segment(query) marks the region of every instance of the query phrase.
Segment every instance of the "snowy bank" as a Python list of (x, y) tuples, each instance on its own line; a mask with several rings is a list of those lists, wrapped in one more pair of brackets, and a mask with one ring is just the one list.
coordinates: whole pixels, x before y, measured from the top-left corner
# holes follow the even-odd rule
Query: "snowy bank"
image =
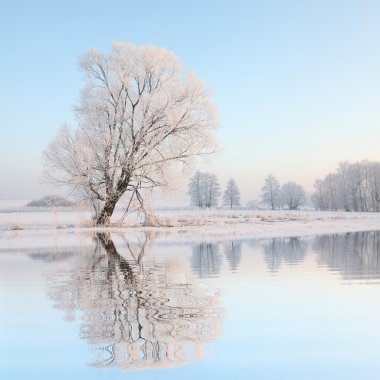
[[(124, 223), (105, 228), (89, 227), (90, 212), (82, 211), (62, 211), (56, 211), (0, 213), (0, 238), (11, 238), (36, 234), (52, 234), (56, 236), (63, 233), (94, 233), (103, 231), (133, 235), (141, 232), (158, 233), (163, 236), (177, 236), (206, 239), (251, 238), (302, 236), (333, 233), (376, 230), (380, 229), (380, 213), (360, 213), (276, 210), (272, 211), (222, 210), (182, 210), (158, 211), (157, 215), (160, 225), (156, 227), (144, 227), (135, 214), (131, 215)], [(115, 214), (114, 220), (118, 221), (122, 212)]]

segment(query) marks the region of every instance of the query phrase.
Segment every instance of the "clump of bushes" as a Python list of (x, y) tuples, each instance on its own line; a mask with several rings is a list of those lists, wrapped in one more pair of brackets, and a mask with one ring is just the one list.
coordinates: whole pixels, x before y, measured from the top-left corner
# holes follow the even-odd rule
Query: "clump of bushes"
[(25, 228), (23, 224), (19, 223), (10, 223), (12, 224), (8, 225), (7, 229), (10, 230), (15, 231), (20, 230), (24, 230)]
[(70, 207), (74, 205), (74, 203), (58, 195), (48, 195), (38, 200), (34, 200), (28, 203), (26, 206), (31, 207)]

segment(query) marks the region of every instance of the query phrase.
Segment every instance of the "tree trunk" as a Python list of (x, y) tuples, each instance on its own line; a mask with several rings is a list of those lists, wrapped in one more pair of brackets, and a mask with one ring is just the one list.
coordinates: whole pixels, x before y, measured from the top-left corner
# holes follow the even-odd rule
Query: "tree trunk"
[(109, 199), (105, 204), (96, 222), (96, 225), (105, 225), (109, 224), (111, 218), (118, 200), (116, 199)]
[[(118, 252), (115, 246), (109, 233), (97, 233), (97, 237), (105, 250), (108, 257), (113, 263), (111, 271), (112, 274), (116, 274), (117, 272), (115, 268), (117, 266), (119, 269), (122, 268), (121, 272), (125, 275), (124, 278), (128, 278), (129, 282), (134, 279), (134, 276), (132, 268), (128, 261), (123, 258)], [(126, 271), (127, 277), (125, 276)]]

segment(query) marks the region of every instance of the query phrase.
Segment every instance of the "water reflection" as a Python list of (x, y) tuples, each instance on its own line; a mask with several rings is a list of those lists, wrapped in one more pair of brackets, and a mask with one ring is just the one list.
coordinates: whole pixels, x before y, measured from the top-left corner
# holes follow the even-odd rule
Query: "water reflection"
[(324, 235), (316, 237), (313, 244), (313, 248), (318, 254), (318, 263), (327, 267), (332, 270), (340, 272), (345, 279), (380, 279), (380, 231), (373, 231), (371, 232), (360, 232), (345, 234)]
[[(302, 362), (305, 369), (299, 376), (306, 379), (311, 367), (316, 378), (333, 378), (335, 373), (351, 374), (351, 368), (347, 368), (347, 357), (358, 358), (352, 362), (377, 373), (380, 329), (376, 329), (380, 317), (376, 287), (380, 285), (380, 232), (359, 232), (351, 234), (296, 238), (229, 240), (220, 238), (194, 244), (193, 240), (165, 235), (158, 239), (151, 235), (143, 234), (123, 240), (122, 236), (97, 235), (93, 242), (85, 236), (61, 235), (59, 239), (37, 247), (38, 241), (21, 241), (23, 248), (16, 247), (19, 242), (10, 241), (11, 248), (0, 247), (1, 291), (8, 296), (2, 298), (3, 328), (3, 364), (12, 372), (23, 371), (19, 377), (5, 374), (0, 378), (74, 378), (115, 377), (124, 378), (122, 371), (86, 371), (82, 366), (89, 359), (71, 334), (79, 326), (80, 335), (94, 350), (93, 365), (102, 368), (115, 367), (131, 370), (180, 366), (202, 357), (208, 343), (213, 342), (213, 355), (200, 364), (194, 363), (183, 371), (153, 371), (146, 374), (155, 378), (202, 378), (205, 372), (215, 378), (246, 378), (274, 367), (267, 363), (290, 363), (283, 371), (270, 373), (270, 379), (289, 369), (287, 378), (292, 378)], [(42, 280), (47, 274), (50, 297), (68, 321), (78, 321), (70, 326), (49, 310), (49, 303), (41, 302), (45, 295)], [(220, 296), (214, 287), (226, 289), (223, 301), (228, 317), (226, 335), (221, 339), (222, 318)], [(332, 363), (327, 347), (341, 357), (333, 372), (320, 373), (321, 363)], [(369, 378), (366, 373), (357, 372), (354, 378)], [(61, 363), (70, 363), (64, 369)]]
[(226, 258), (229, 265), (230, 270), (234, 272), (238, 271), (240, 262), (241, 261), (242, 251), (242, 242), (240, 241), (236, 241), (232, 240), (224, 244), (224, 253)]
[(290, 238), (275, 238), (267, 240), (263, 245), (264, 257), (270, 271), (274, 272), (278, 271), (282, 264), (283, 263), (287, 265), (294, 265), (298, 264), (303, 261), (306, 255), (308, 246), (307, 242), (295, 237)]
[(201, 278), (207, 277), (216, 276), (220, 273), (222, 262), (222, 258), (219, 252), (219, 246), (215, 242), (215, 244), (207, 242), (201, 242), (193, 245), (193, 252), (191, 262), (193, 272)]
[(39, 261), (45, 263), (52, 263), (69, 262), (69, 261), (77, 263), (84, 260), (88, 260), (94, 253), (94, 249), (92, 246), (86, 247), (82, 247), (74, 246), (62, 247), (56, 246), (53, 248), (40, 248), (36, 250), (35, 248), (31, 248), (26, 250), (28, 253), (28, 257), (35, 261)]
[(67, 320), (75, 320), (77, 311), (81, 313), (83, 321), (81, 325), (81, 337), (97, 347), (94, 365), (100, 367), (119, 366), (127, 370), (157, 367), (170, 367), (180, 365), (203, 356), (203, 345), (218, 338), (221, 333), (221, 312), (218, 292), (201, 286), (191, 274), (177, 262), (164, 261), (160, 263), (142, 260), (149, 239), (147, 235), (134, 245), (125, 240), (131, 259), (127, 259), (120, 255), (108, 234), (97, 234), (96, 245), (93, 255), (87, 256), (86, 264), (55, 275), (50, 284), (49, 294), (59, 308), (65, 310)]
[(75, 254), (75, 250), (73, 249), (57, 249), (54, 251), (49, 250), (45, 250), (33, 251), (35, 252), (29, 254), (29, 257), (34, 260), (48, 263), (52, 263), (66, 260), (73, 257)]

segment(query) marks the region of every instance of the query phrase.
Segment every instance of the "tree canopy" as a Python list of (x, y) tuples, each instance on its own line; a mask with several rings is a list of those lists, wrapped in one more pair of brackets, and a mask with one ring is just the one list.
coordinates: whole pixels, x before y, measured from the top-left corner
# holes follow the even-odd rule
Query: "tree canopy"
[(79, 104), (75, 108), (77, 123), (76, 127), (63, 126), (46, 151), (44, 157), (48, 178), (57, 184), (68, 185), (91, 201), (97, 211), (97, 224), (105, 224), (109, 222), (117, 202), (127, 192), (136, 198), (143, 209), (142, 189), (167, 185), (171, 174), (189, 163), (195, 156), (213, 151), (215, 146), (212, 131), (218, 124), (214, 105), (210, 99), (209, 91), (202, 81), (196, 78), (195, 74), (184, 66), (172, 52), (155, 46), (138, 46), (125, 42), (116, 42), (110, 54), (95, 50), (89, 52), (80, 60), (80, 66), (86, 77), (85, 84), (81, 92)]

